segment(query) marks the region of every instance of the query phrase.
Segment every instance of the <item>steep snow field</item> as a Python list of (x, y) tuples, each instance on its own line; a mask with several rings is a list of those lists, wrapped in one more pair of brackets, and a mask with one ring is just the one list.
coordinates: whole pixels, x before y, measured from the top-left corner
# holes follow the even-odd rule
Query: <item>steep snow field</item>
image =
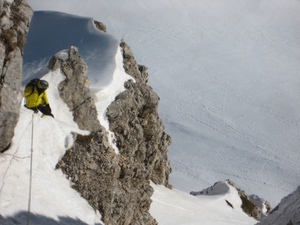
[[(15, 135), (13, 139), (12, 145), (9, 150), (0, 155), (0, 209), (1, 213), (0, 220), (0, 224), (4, 225), (21, 224), (26, 224), (29, 198), (31, 200), (31, 209), (30, 224), (38, 225), (41, 224), (83, 224), (81, 222), (100, 225), (100, 213), (95, 214), (92, 208), (77, 192), (70, 187), (71, 184), (60, 170), (55, 170), (56, 164), (64, 154), (67, 148), (72, 147), (73, 139), (71, 132), (83, 134), (88, 134), (88, 132), (79, 130), (67, 106), (59, 97), (57, 86), (65, 77), (58, 71), (47, 73), (43, 78), (48, 81), (51, 85), (47, 92), (50, 101), (55, 103), (50, 105), (56, 118), (48, 117), (41, 118), (41, 114), (33, 115), (32, 111), (22, 107), (19, 121), (15, 130)], [(29, 196), (30, 164), (31, 150), (33, 151), (32, 160), (32, 182), (31, 199)]]
[[(243, 213), (241, 207), (240, 209), (241, 201), (238, 195), (237, 190), (225, 183), (223, 183), (220, 188), (216, 188), (215, 193), (217, 193), (210, 196), (199, 196), (195, 197), (181, 191), (175, 190), (177, 189), (171, 190), (161, 186), (154, 186), (155, 192), (152, 198), (153, 202), (150, 211), (152, 215), (156, 218), (159, 224), (164, 225), (172, 225), (176, 224), (185, 225), (224, 225), (228, 224), (235, 225), (253, 225), (256, 221)], [(233, 208), (227, 205), (226, 201), (230, 202)], [(223, 188), (228, 188), (227, 192), (222, 191)]]
[[(101, 215), (95, 212), (79, 194), (71, 188), (71, 182), (64, 176), (60, 170), (55, 170), (55, 166), (68, 148), (72, 147), (73, 139), (71, 132), (84, 134), (89, 132), (78, 129), (77, 125), (73, 120), (72, 114), (64, 102), (60, 99), (57, 87), (64, 77), (60, 70), (48, 71), (45, 63), (51, 55), (56, 54), (63, 58), (67, 55), (65, 50), (57, 53), (57, 48), (65, 49), (79, 37), (69, 40), (62, 44), (59, 38), (67, 36), (69, 32), (79, 32), (82, 36), (80, 43), (81, 48), (85, 53), (89, 46), (94, 46), (96, 54), (83, 54), (85, 59), (92, 70), (89, 75), (94, 87), (96, 98), (96, 104), (100, 121), (108, 130), (108, 123), (104, 111), (117, 94), (124, 90), (123, 83), (130, 78), (124, 71), (121, 52), (115, 39), (110, 35), (104, 34), (94, 28), (91, 20), (87, 18), (82, 18), (54, 12), (42, 12), (35, 15), (33, 24), (41, 28), (41, 23), (45, 23), (45, 18), (55, 18), (52, 22), (47, 19), (48, 29), (38, 29), (30, 31), (26, 48), (24, 70), (25, 79), (30, 79), (39, 76), (48, 81), (50, 86), (47, 92), (55, 119), (51, 117), (43, 117), (39, 114), (35, 114), (21, 105), (21, 112), (20, 119), (15, 130), (15, 135), (11, 146), (9, 150), (0, 155), (0, 225), (25, 224), (28, 218), (27, 210), (30, 204), (30, 210), (29, 225), (55, 225), (60, 224), (85, 225), (101, 225)], [(151, 207), (151, 212), (161, 225), (173, 224), (176, 220), (178, 224), (237, 224), (255, 224), (254, 220), (243, 213), (239, 207), (241, 203), (236, 190), (232, 188), (222, 181), (221, 188), (214, 189), (214, 196), (205, 196), (195, 197), (176, 189), (172, 191), (163, 187), (152, 184), (156, 192), (152, 197), (153, 203)], [(103, 52), (114, 57), (106, 60), (108, 70), (96, 70), (94, 60), (103, 57)], [(40, 36), (44, 38), (42, 43), (48, 43), (52, 47), (40, 52), (42, 46), (38, 44)], [(30, 196), (30, 159), (32, 159), (32, 187)], [(98, 78), (105, 78), (106, 84), (96, 82)], [(109, 46), (102, 46), (104, 40), (113, 44)], [(229, 207), (225, 200), (230, 201), (234, 208)], [(74, 28), (64, 30), (60, 26), (66, 26)], [(58, 26), (52, 26), (54, 22)]]
[(192, 190), (203, 189), (218, 180), (231, 179), (249, 194), (254, 193), (268, 200), (275, 206), (281, 198), (294, 190), (300, 183), (299, 125), (300, 113), (299, 91), (300, 81), (299, 73), (300, 69), (300, 2), (296, 0), (243, 0), (216, 0), (142, 1), (132, 0), (124, 1), (112, 0), (108, 1), (100, 0), (54, 0), (50, 1), (28, 0), (34, 10), (56, 10), (83, 16), (93, 17), (106, 25), (109, 33), (119, 39), (123, 38), (131, 47), (138, 62), (149, 67), (150, 84), (161, 98), (159, 109), (167, 129), (173, 140), (169, 155), (174, 171), (171, 176), (171, 182), (176, 188), (188, 192)]

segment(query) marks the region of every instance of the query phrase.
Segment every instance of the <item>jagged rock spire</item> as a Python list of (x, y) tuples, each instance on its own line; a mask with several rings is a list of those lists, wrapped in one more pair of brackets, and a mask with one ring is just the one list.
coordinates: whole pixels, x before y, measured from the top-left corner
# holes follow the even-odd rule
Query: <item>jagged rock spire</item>
[[(105, 224), (116, 225), (124, 224), (151, 225), (158, 224), (152, 217), (149, 212), (153, 190), (150, 185), (150, 181), (170, 187), (168, 177), (171, 171), (171, 167), (167, 155), (167, 148), (171, 142), (171, 138), (166, 133), (161, 119), (158, 114), (158, 105), (159, 97), (147, 84), (147, 76), (146, 67), (137, 65), (128, 46), (123, 49), (124, 59), (124, 67), (128, 74), (133, 76), (137, 82), (128, 81), (125, 85), (126, 90), (117, 97), (108, 108), (107, 115), (110, 125), (110, 130), (114, 132), (119, 153), (117, 155), (108, 141), (106, 130), (95, 120), (96, 114), (92, 97), (88, 89), (87, 67), (79, 55), (76, 47), (71, 47), (66, 57), (58, 54), (49, 62), (49, 68), (54, 69), (60, 68), (67, 77), (59, 86), (60, 94), (69, 107), (73, 111), (74, 119), (82, 129), (91, 130), (90, 136), (75, 135), (75, 143), (67, 152), (57, 166), (73, 181), (73, 186), (90, 204), (95, 210), (99, 210)], [(80, 99), (87, 99), (87, 102), (81, 103)], [(85, 112), (83, 107), (92, 112)], [(126, 43), (122, 43), (123, 48)]]

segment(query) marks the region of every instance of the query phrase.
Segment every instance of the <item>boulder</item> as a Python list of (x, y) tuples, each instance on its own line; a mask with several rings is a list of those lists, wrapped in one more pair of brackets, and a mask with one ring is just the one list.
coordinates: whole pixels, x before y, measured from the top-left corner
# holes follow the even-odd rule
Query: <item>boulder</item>
[(5, 151), (9, 146), (14, 135), (14, 130), (19, 118), (20, 107), (23, 94), (21, 85), (22, 77), (23, 50), (30, 23), (33, 13), (32, 9), (27, 5), (26, 1), (16, 0), (11, 3), (7, 1), (2, 1), (0, 7), (1, 13), (0, 24), (1, 28), (0, 39), (0, 152)]

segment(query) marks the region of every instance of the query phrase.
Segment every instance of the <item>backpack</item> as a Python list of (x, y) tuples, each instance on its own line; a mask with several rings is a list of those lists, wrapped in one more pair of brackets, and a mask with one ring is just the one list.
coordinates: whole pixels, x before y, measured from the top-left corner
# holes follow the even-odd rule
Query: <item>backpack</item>
[(36, 78), (34, 79), (32, 79), (27, 85), (26, 83), (25, 89), (28, 87), (33, 87), (32, 90), (32, 92), (27, 96), (30, 96), (34, 91), (34, 86), (38, 86), (37, 85), (40, 79)]

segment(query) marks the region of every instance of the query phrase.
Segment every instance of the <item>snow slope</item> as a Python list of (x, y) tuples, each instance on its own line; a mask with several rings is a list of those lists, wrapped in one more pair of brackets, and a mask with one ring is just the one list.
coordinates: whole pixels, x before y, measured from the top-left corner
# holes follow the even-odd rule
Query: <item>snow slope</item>
[[(51, 44), (53, 48), (43, 51), (44, 55), (40, 59), (34, 58), (25, 62), (26, 71), (36, 71), (36, 73), (28, 73), (26, 79), (43, 75), (42, 78), (48, 81), (50, 86), (47, 92), (54, 117), (43, 117), (39, 114), (35, 114), (21, 105), (20, 119), (15, 130), (15, 134), (11, 148), (0, 156), (0, 225), (25, 224), (28, 218), (27, 210), (30, 204), (30, 215), (29, 219), (30, 225), (52, 225), (56, 224), (75, 225), (93, 224), (98, 225), (102, 224), (100, 214), (95, 212), (79, 194), (71, 188), (71, 182), (64, 176), (60, 170), (55, 170), (55, 166), (65, 152), (73, 144), (73, 137), (71, 132), (88, 135), (88, 131), (78, 130), (77, 124), (73, 121), (72, 114), (64, 102), (60, 99), (57, 87), (64, 77), (60, 70), (52, 71), (47, 71), (45, 62), (57, 48), (54, 42), (60, 39), (52, 38), (62, 32), (60, 25), (64, 27), (66, 23), (76, 31), (81, 30), (91, 45), (97, 46), (97, 51), (100, 55), (95, 55), (96, 58), (84, 56), (89, 66), (93, 70), (93, 60), (103, 57), (101, 49), (108, 46), (98, 45), (99, 38), (110, 39), (110, 43), (116, 40), (109, 35), (98, 35), (99, 31), (94, 28), (87, 31), (86, 27), (79, 27), (83, 23), (89, 27), (91, 23), (86, 23), (87, 19), (53, 12), (37, 13), (43, 17), (56, 18), (57, 26), (47, 29), (47, 35), (43, 36), (43, 42)], [(173, 224), (174, 220), (184, 224), (255, 224), (254, 220), (246, 215), (239, 209), (240, 201), (235, 190), (230, 188), (228, 192), (220, 192), (212, 198), (202, 197), (195, 197), (177, 190), (173, 191), (153, 184), (155, 191), (151, 208), (152, 215), (162, 224)], [(108, 68), (113, 68), (109, 74), (103, 74), (106, 78), (103, 83), (94, 83), (95, 87), (96, 104), (100, 122), (108, 128), (108, 123), (104, 114), (105, 109), (115, 96), (123, 90), (123, 83), (130, 78), (124, 71), (120, 49), (113, 45), (107, 50), (110, 55), (115, 55), (106, 61)], [(38, 45), (33, 45), (28, 50), (30, 55), (38, 55), (40, 49)], [(104, 71), (91, 70), (97, 72), (88, 74), (91, 81)], [(30, 196), (30, 167), (32, 158), (32, 190)], [(40, 30), (31, 30), (31, 38), (36, 37)], [(225, 203), (225, 199), (231, 201), (235, 208), (231, 208)], [(60, 51), (59, 56), (65, 56), (66, 52)], [(84, 51), (85, 46), (83, 41), (80, 50)], [(40, 22), (46, 22), (42, 19), (35, 18)], [(61, 42), (57, 41), (56, 45), (60, 46)], [(69, 44), (73, 44), (71, 37)], [(28, 40), (29, 45), (32, 40)]]
[[(124, 73), (122, 58), (118, 43), (111, 35), (103, 34), (94, 27), (91, 19), (56, 13), (46, 13), (42, 12), (35, 14), (38, 18), (33, 20), (34, 25), (28, 38), (24, 63), (24, 81), (37, 77), (41, 77), (50, 83), (50, 87), (47, 91), (49, 100), (55, 119), (47, 117), (42, 118), (38, 115), (33, 115), (32, 111), (25, 108), (22, 102), (20, 120), (15, 130), (15, 134), (11, 148), (0, 156), (0, 179), (1, 183), (0, 200), (0, 224), (24, 224), (28, 217), (26, 212), (31, 205), (30, 224), (102, 224), (100, 214), (95, 212), (83, 198), (76, 191), (71, 188), (71, 184), (60, 170), (55, 170), (55, 166), (67, 149), (71, 147), (73, 142), (73, 136), (71, 132), (82, 134), (88, 134), (89, 132), (79, 130), (77, 125), (73, 120), (72, 114), (64, 102), (60, 99), (57, 86), (65, 77), (60, 70), (48, 71), (45, 63), (56, 53), (64, 56), (66, 51), (56, 52), (77, 43), (78, 34), (73, 40), (67, 33), (81, 32), (84, 38), (80, 38), (80, 48), (85, 58), (89, 59), (90, 78), (95, 90), (102, 90), (95, 93), (100, 121), (108, 130), (108, 123), (105, 116), (105, 110), (115, 96), (124, 90), (124, 82), (132, 77)], [(29, 190), (31, 149), (33, 151), (32, 178), (32, 193), (30, 198)], [(62, 35), (69, 38), (63, 43), (59, 40)], [(47, 29), (42, 29), (44, 24), (48, 24)], [(90, 52), (92, 46), (94, 47), (94, 52)], [(70, 29), (63, 30), (67, 25)], [(50, 47), (46, 48), (45, 43)], [(102, 65), (100, 70), (98, 65)]]
[(51, 72), (42, 78), (49, 81), (51, 85), (48, 91), (50, 101), (56, 104), (51, 104), (53, 112), (57, 119), (50, 117), (41, 118), (41, 115), (33, 115), (33, 112), (21, 106), (21, 112), (19, 121), (15, 130), (15, 135), (13, 139), (12, 145), (9, 150), (0, 155), (0, 182), (1, 186), (0, 199), (0, 209), (1, 215), (5, 220), (0, 219), (0, 224), (24, 224), (27, 219), (27, 215), (29, 196), (30, 166), (31, 148), (33, 152), (32, 176), (31, 213), (30, 224), (54, 224), (54, 221), (58, 221), (57, 224), (81, 224), (84, 222), (88, 224), (101, 224), (99, 213), (95, 214), (94, 210), (89, 205), (76, 191), (71, 188), (71, 183), (66, 178), (60, 170), (55, 170), (56, 164), (64, 154), (67, 148), (72, 147), (73, 139), (71, 132), (83, 134), (88, 134), (88, 132), (79, 130), (76, 123), (72, 121), (72, 114), (62, 100), (58, 96), (57, 84), (63, 79), (63, 75), (58, 71), (53, 73)]
[[(185, 225), (227, 225), (225, 224), (238, 225), (255, 224), (255, 220), (243, 213), (241, 207), (240, 209), (241, 202), (236, 189), (226, 183), (223, 184), (229, 189), (225, 192), (220, 189), (215, 191), (214, 196), (199, 196), (195, 197), (181, 191), (176, 190), (170, 190), (162, 186), (154, 186), (155, 191), (152, 198), (153, 202), (151, 206), (150, 213), (158, 220), (158, 224), (167, 225), (172, 225), (176, 224)], [(230, 202), (232, 207), (227, 204), (226, 201)]]
[(197, 189), (201, 190), (218, 180), (230, 179), (247, 192), (256, 194), (270, 201), (274, 207), (281, 198), (294, 190), (300, 183), (299, 125), (300, 117), (299, 87), (300, 55), (300, 2), (296, 0), (227, 0), (181, 0), (177, 1), (165, 0), (142, 1), (132, 0), (124, 1), (112, 0), (108, 1), (100, 0), (54, 0), (50, 1), (28, 0), (34, 10), (56, 10), (94, 18), (106, 24), (109, 32), (119, 39), (123, 38), (131, 47), (138, 62), (149, 67), (150, 83), (161, 99), (159, 108), (168, 132), (172, 136), (173, 142), (169, 154), (173, 169), (171, 181), (175, 187), (187, 192)]

